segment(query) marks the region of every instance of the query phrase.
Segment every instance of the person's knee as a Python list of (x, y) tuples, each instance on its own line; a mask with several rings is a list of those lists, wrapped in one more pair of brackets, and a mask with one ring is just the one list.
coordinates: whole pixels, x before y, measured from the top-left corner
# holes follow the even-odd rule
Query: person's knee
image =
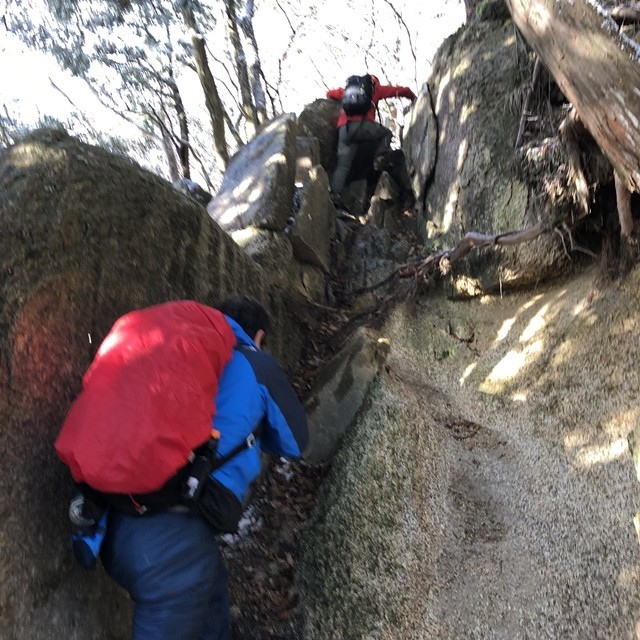
[(348, 164), (349, 160), (350, 160), (351, 154), (349, 149), (347, 149), (343, 151), (339, 151), (337, 155), (337, 164), (340, 165)]

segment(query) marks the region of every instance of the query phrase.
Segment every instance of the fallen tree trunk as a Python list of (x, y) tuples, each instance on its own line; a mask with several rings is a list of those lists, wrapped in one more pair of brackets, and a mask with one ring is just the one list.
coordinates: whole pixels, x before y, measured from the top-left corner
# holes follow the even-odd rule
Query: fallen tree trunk
[(613, 166), (619, 178), (630, 191), (640, 191), (640, 46), (620, 32), (616, 24), (594, 0), (574, 0), (570, 2), (557, 2), (553, 0), (505, 0), (515, 23), (528, 43), (541, 59), (577, 112), (587, 128)]

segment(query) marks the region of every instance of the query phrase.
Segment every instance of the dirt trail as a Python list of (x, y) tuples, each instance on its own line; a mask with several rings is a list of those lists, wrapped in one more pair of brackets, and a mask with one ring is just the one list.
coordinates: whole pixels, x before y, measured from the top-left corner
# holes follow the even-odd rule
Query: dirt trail
[[(555, 443), (537, 440), (518, 434), (483, 430), (463, 444), (457, 463), (451, 468), (451, 521), (436, 572), (442, 583), (433, 602), (434, 615), (441, 623), (439, 638), (638, 638), (638, 544), (632, 525), (633, 507), (628, 497), (635, 489), (629, 469), (611, 467), (603, 474), (577, 473), (568, 459), (557, 453)], [(610, 491), (600, 491), (593, 483), (606, 483)]]
[(431, 517), (440, 522), (439, 552), (431, 574), (423, 576), (426, 599), (424, 631), (415, 637), (446, 639), (501, 639), (536, 638), (615, 639), (640, 638), (640, 547), (633, 523), (640, 489), (625, 439), (639, 416), (637, 404), (640, 308), (630, 281), (628, 289), (597, 293), (591, 273), (576, 280), (531, 293), (480, 302), (453, 303), (443, 299), (420, 315), (393, 365), (401, 378), (409, 372), (433, 385), (438, 427), (443, 431), (445, 494)]

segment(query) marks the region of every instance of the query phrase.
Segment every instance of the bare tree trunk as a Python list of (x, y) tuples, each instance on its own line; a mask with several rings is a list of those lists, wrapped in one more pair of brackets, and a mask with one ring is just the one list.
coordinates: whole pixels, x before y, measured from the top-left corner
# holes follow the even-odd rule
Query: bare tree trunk
[(475, 14), (476, 6), (479, 4), (480, 0), (464, 0), (466, 15), (466, 21), (469, 22), (474, 18)]
[(242, 44), (238, 27), (238, 19), (236, 13), (236, 0), (225, 0), (226, 11), (227, 15), (227, 28), (234, 51), (235, 59), (235, 66), (239, 82), (242, 105), (242, 109), (245, 117), (252, 127), (251, 137), (253, 137), (258, 126), (258, 120), (256, 111), (253, 104), (246, 56)]
[(176, 144), (178, 155), (180, 161), (182, 177), (186, 178), (190, 178), (190, 162), (189, 158), (190, 142), (190, 137), (187, 116), (178, 86), (174, 79), (172, 68), (169, 73), (170, 81), (167, 83), (171, 91), (174, 108), (176, 112), (179, 124), (180, 136)]
[(210, 117), (213, 133), (215, 149), (226, 167), (229, 157), (225, 134), (224, 115), (225, 111), (219, 96), (216, 84), (208, 63), (204, 39), (197, 29), (195, 17), (189, 0), (182, 0), (181, 10), (186, 27), (190, 32), (197, 72), (204, 92), (206, 106)]
[(181, 178), (181, 173), (176, 159), (175, 148), (171, 135), (167, 128), (160, 123), (158, 123), (161, 133), (162, 142), (169, 168), (169, 172), (172, 183)]
[(637, 60), (638, 45), (619, 32), (617, 25), (594, 0), (557, 1), (553, 0), (505, 0), (515, 23), (527, 41), (544, 63), (566, 96), (572, 103), (582, 121), (613, 166), (618, 177), (630, 191), (640, 191), (640, 100), (638, 94), (640, 83), (640, 65)]
[(254, 31), (253, 26), (254, 4), (253, 0), (248, 0), (246, 7), (245, 14), (240, 22), (242, 30), (250, 46), (252, 59), (251, 64), (251, 82), (253, 98), (257, 114), (259, 124), (266, 122), (268, 118), (266, 102), (266, 95), (263, 83), (261, 64), (256, 37)]

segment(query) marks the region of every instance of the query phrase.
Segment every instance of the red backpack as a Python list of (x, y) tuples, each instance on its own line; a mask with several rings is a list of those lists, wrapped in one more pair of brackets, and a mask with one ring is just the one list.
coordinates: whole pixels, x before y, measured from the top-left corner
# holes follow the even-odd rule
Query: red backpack
[(71, 408), (55, 443), (56, 453), (70, 469), (74, 480), (101, 492), (120, 494), (144, 494), (158, 490), (186, 464), (193, 451), (210, 439), (219, 377), (232, 355), (236, 340), (232, 329), (220, 311), (193, 301), (178, 301), (161, 304), (129, 313), (118, 319), (104, 340), (83, 379), (83, 389)]

